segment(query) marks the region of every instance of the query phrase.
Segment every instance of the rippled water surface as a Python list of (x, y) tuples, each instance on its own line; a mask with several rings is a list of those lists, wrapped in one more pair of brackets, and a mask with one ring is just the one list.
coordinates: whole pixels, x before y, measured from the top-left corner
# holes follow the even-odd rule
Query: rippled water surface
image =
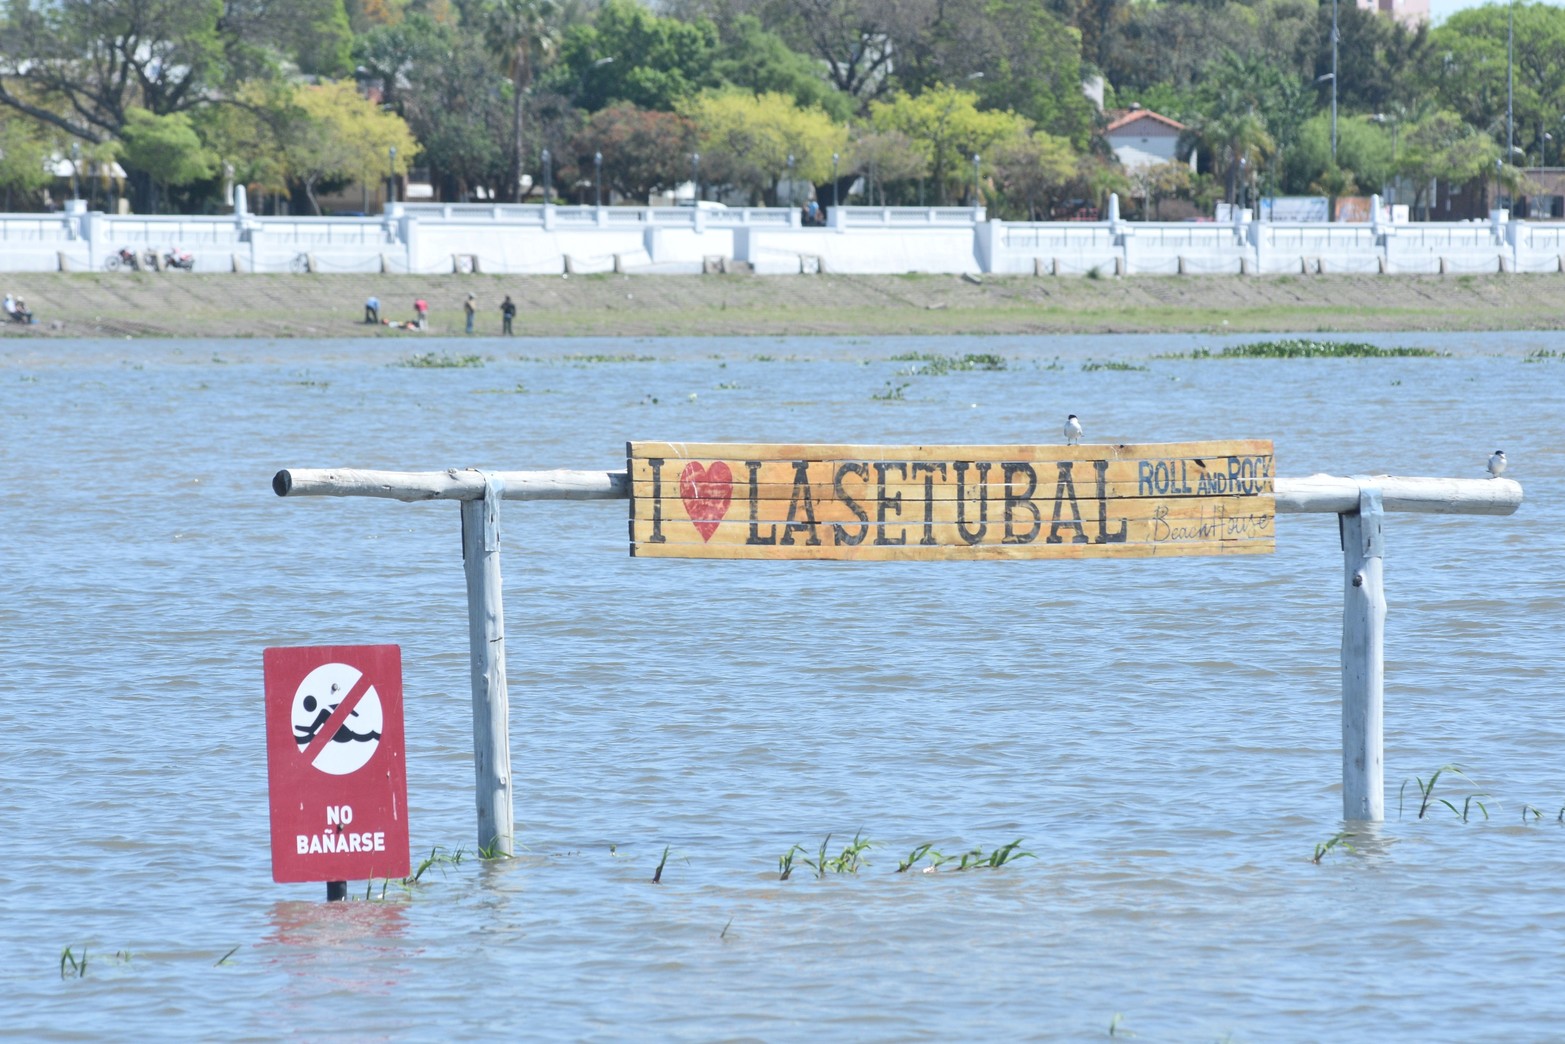
[[(1212, 338), (261, 342), (0, 341), (0, 926), (0, 1035), (40, 1038), (448, 1037), (862, 1039), (1017, 1037), (1179, 1040), (1552, 1038), (1564, 1027), (1565, 845), (1561, 694), (1565, 361), (1524, 362), (1526, 351), (1565, 349), (1560, 334), (1377, 337), (1452, 351), (1445, 359), (1204, 361), (1153, 358)], [(519, 859), (433, 867), (419, 885), (327, 907), (321, 886), (271, 882), (260, 651), (268, 645), (395, 643), (403, 648), (413, 849), (473, 849), (471, 719), (458, 511), (452, 503), (276, 498), (268, 482), (280, 467), (623, 468), (625, 440), (1052, 443), (1068, 411), (1105, 443), (1270, 436), (1282, 475), (1384, 473), (1479, 477), (1490, 450), (1504, 447), (1528, 500), (1512, 518), (1389, 517), (1387, 528), (1386, 822), (1313, 864), (1314, 847), (1339, 832), (1341, 555), (1331, 516), (1284, 516), (1275, 555), (1241, 559), (940, 564), (710, 563), (629, 559), (623, 503), (505, 504), (502, 519)], [(777, 878), (779, 855), (858, 833), (877, 842), (858, 876)], [(897, 861), (925, 841), (950, 854), (1017, 840), (1034, 856), (996, 871), (896, 874)], [(907, 351), (1003, 354), (1006, 371), (905, 376)], [(1434, 794), (1491, 814), (1396, 813), (1401, 784), (1455, 762)], [(479, 368), (397, 366), (414, 351), (483, 355)], [(64, 947), (89, 954), (85, 977), (58, 974)]]

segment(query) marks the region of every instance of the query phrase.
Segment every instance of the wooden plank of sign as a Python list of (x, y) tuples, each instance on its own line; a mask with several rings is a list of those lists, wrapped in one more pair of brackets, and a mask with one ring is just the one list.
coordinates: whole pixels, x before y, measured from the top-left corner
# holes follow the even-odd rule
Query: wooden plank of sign
[(867, 446), (629, 443), (627, 462), (632, 494), (630, 530), (631, 554), (649, 557), (891, 559), (1140, 557), (1267, 552), (1274, 546), (1273, 456), (1269, 440), (1229, 440), (1205, 443), (1071, 446)]
[(1270, 484), (1270, 453), (1228, 454), (1113, 458), (1102, 456), (1076, 460), (1019, 461), (1002, 458), (973, 458), (955, 455), (939, 460), (868, 460), (805, 458), (776, 461), (730, 456), (695, 458), (630, 458), (631, 481), (641, 487), (680, 479), (685, 468), (694, 466), (702, 473), (718, 460), (728, 468), (734, 481), (761, 489), (806, 484), (828, 487), (839, 481), (852, 485), (910, 484), (973, 488), (1024, 485), (1032, 475), (1036, 481), (1055, 481), (1065, 477), (1078, 484), (1104, 482), (1112, 486), (1161, 486), (1164, 493), (1182, 489), (1192, 493), (1202, 480), (1220, 476), (1236, 481), (1242, 476), (1248, 483), (1263, 479)]
[[(930, 524), (904, 519), (878, 524), (868, 519), (834, 523), (725, 521), (703, 539), (693, 522), (633, 520), (630, 539), (637, 544), (658, 542), (730, 546), (739, 545), (777, 545), (796, 548), (807, 557), (825, 546), (881, 545), (942, 546), (1035, 545), (1042, 554), (1050, 548), (1067, 544), (1106, 546), (1117, 543), (1171, 545), (1268, 538), (1273, 531), (1273, 515), (1256, 511), (1240, 515), (1211, 514), (1183, 519), (1101, 520), (1094, 518), (1052, 520), (1047, 513), (1018, 512), (1008, 520), (992, 519), (986, 524)], [(664, 541), (653, 541), (660, 531)]]
[(637, 441), (627, 442), (627, 457), (708, 460), (842, 460), (877, 461), (979, 460), (1026, 462), (1051, 462), (1059, 460), (1123, 460), (1162, 457), (1171, 452), (1188, 456), (1272, 455), (1272, 443), (1268, 440), (1223, 440), (1170, 444), (1000, 445), (957, 446), (937, 445), (896, 446), (837, 444), (792, 444), (680, 443)]
[[(859, 503), (900, 496), (906, 501), (963, 501), (973, 506), (986, 499), (990, 504), (1001, 504), (1008, 494), (1016, 499), (1053, 499), (1060, 485), (1059, 477), (1049, 472), (1036, 473), (1034, 482), (1019, 480), (1008, 484), (960, 485), (954, 482), (881, 483), (844, 478), (839, 489), (837, 483), (779, 484), (750, 485), (741, 472), (732, 477), (731, 494), (734, 501), (789, 501), (807, 496), (815, 503), (850, 498)], [(1203, 481), (1192, 474), (1187, 484), (1175, 481), (1164, 485), (1136, 482), (1106, 483), (1100, 488), (1094, 480), (1076, 474), (1068, 484), (1076, 499), (1128, 499), (1151, 497), (1168, 500), (1249, 495), (1269, 495), (1273, 493), (1272, 477), (1241, 481), (1237, 493), (1230, 482)], [(631, 497), (647, 500), (659, 495), (673, 501), (682, 497), (678, 473), (671, 479), (665, 476), (661, 483), (637, 482), (631, 485)]]
[(1072, 544), (1050, 545), (1045, 553), (1042, 545), (935, 546), (893, 545), (824, 546), (810, 549), (809, 556), (800, 555), (798, 546), (713, 545), (709, 544), (632, 544), (632, 555), (636, 557), (784, 560), (805, 557), (821, 560), (862, 561), (916, 560), (920, 561), (1127, 558), (1268, 554), (1274, 551), (1274, 541), (1266, 540), (1195, 542), (1176, 544)]
[[(953, 500), (926, 500), (922, 490), (907, 495), (855, 497), (851, 502), (838, 499), (808, 499), (752, 500), (736, 496), (721, 519), (725, 524), (754, 522), (767, 523), (880, 523), (896, 526), (961, 524), (968, 527), (1003, 521), (1007, 514), (1018, 520), (1033, 518), (1035, 512), (1046, 520), (1052, 520), (1055, 501), (1052, 490), (1040, 492), (1032, 498), (987, 498), (981, 505), (976, 497), (960, 503)], [(1270, 497), (1118, 498), (1100, 499), (1084, 497), (1060, 502), (1060, 516), (1067, 520), (1079, 517), (1090, 522), (1158, 519), (1176, 520), (1273, 514)], [(664, 500), (663, 525), (691, 524), (690, 505), (677, 496)]]

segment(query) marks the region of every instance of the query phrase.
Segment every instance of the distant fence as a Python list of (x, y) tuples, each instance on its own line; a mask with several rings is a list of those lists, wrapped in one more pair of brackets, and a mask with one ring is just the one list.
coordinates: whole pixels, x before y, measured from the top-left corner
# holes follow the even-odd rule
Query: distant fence
[(1117, 200), (1107, 221), (1046, 223), (990, 221), (981, 207), (839, 207), (830, 209), (826, 226), (805, 226), (798, 208), (544, 206), (540, 204), (401, 204), (376, 217), (124, 216), (85, 211), (78, 203), (57, 215), (0, 215), (0, 271), (86, 271), (109, 267), (120, 252), (183, 250), (196, 254), (196, 272), (564, 274), (599, 272), (686, 274), (740, 271), (762, 273), (984, 273), (1062, 277), (1090, 275), (1181, 275), (1558, 273), (1565, 270), (1565, 225), (1526, 223), (1499, 212), (1488, 222), (1328, 224), (1239, 220), (1221, 223), (1119, 221)]

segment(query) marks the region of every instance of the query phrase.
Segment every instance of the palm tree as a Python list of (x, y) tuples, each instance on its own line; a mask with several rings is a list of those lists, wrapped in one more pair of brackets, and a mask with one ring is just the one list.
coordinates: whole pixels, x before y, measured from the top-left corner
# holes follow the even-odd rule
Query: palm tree
[(507, 74), (513, 86), (513, 139), (508, 175), (515, 201), (521, 200), (524, 102), (538, 70), (553, 52), (558, 37), (561, 9), (558, 0), (491, 0), (487, 10), (487, 24), (490, 46), (507, 64)]
[(1273, 70), (1260, 59), (1242, 57), (1230, 51), (1206, 68), (1207, 78), (1199, 93), (1200, 114), (1194, 119), (1195, 131), (1212, 152), (1215, 160), (1226, 164), (1227, 198), (1230, 203), (1235, 201), (1241, 171), (1258, 172), (1263, 159), (1273, 153), (1277, 146), (1265, 116), (1278, 78)]

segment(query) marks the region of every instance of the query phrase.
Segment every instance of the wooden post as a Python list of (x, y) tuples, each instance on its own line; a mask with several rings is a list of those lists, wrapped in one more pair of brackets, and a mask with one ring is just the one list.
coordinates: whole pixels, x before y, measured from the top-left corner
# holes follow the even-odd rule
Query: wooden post
[(498, 513), (504, 485), (494, 475), (484, 474), (484, 497), (461, 502), (462, 546), (468, 598), (478, 848), (482, 851), (507, 856), (514, 854), (514, 826), (512, 798), (499, 527)]
[(1339, 514), (1345, 566), (1343, 630), (1341, 652), (1342, 687), (1343, 805), (1345, 820), (1380, 821), (1384, 819), (1383, 745), (1383, 693), (1385, 597), (1383, 587), (1383, 514), (1380, 488), (1366, 484), (1360, 488), (1358, 509)]
[[(479, 845), (512, 855), (514, 841), (498, 527), (499, 500), (622, 500), (631, 497), (628, 471), (518, 471), (489, 474), (460, 468), (436, 472), (399, 472), (350, 469), (292, 469), (277, 472), (271, 484), (277, 496), (362, 496), (409, 501), (460, 500), (464, 557), (468, 589)], [(1384, 817), (1383, 738), (1384, 601), (1382, 562), (1382, 527), (1384, 511), (1430, 514), (1511, 515), (1523, 503), (1523, 488), (1509, 478), (1461, 479), (1379, 476), (1366, 479), (1318, 475), (1273, 479), (1276, 514), (1338, 514), (1345, 556), (1344, 617), (1341, 657), (1344, 819), (1377, 822)]]

